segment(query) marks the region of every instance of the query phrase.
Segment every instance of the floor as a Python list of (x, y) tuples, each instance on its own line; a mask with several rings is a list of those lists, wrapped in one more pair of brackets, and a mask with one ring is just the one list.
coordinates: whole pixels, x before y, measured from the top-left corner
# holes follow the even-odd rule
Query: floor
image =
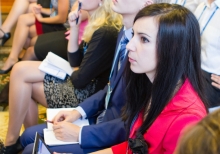
[[(4, 138), (5, 139), (8, 128), (8, 120), (9, 118), (8, 107), (3, 111), (2, 112), (2, 108), (0, 105), (0, 140), (1, 138), (4, 142)], [(10, 52), (13, 38), (12, 36), (8, 42), (7, 40), (7, 43), (3, 46), (5, 47), (0, 47), (0, 56), (2, 55), (9, 54)], [(39, 107), (39, 119), (43, 119), (45, 118), (45, 114), (46, 110), (44, 107), (40, 106)], [(8, 75), (5, 77), (4, 77), (0, 75), (0, 84), (4, 84), (9, 81), (9, 75)], [(0, 68), (1, 68), (3, 64), (7, 57), (0, 60)], [(4, 22), (4, 18), (5, 19), (7, 15), (6, 14), (2, 14), (2, 19)], [(14, 30), (14, 28), (11, 33), (13, 37)], [(22, 127), (21, 132), (23, 132), (24, 128), (23, 129)]]

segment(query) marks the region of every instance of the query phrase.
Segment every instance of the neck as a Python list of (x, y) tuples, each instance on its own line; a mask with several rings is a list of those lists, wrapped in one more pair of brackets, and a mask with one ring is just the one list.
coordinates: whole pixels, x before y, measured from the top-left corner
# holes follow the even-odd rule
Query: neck
[(207, 0), (208, 4), (210, 5), (216, 0)]
[(135, 15), (123, 15), (123, 25), (124, 25), (126, 29), (132, 28), (134, 19), (135, 17)]

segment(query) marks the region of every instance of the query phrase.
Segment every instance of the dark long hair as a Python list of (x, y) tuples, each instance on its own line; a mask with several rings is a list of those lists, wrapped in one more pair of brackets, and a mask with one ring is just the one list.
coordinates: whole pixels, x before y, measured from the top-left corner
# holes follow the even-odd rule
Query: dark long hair
[[(124, 121), (126, 121), (128, 130), (135, 115), (148, 106), (149, 108), (147, 116), (139, 130), (138, 133), (144, 134), (156, 119), (171, 99), (178, 82), (180, 79), (184, 82), (187, 78), (203, 102), (206, 107), (207, 103), (204, 93), (204, 82), (202, 76), (200, 55), (201, 53), (200, 30), (198, 22), (194, 15), (187, 9), (179, 5), (173, 4), (162, 4), (152, 4), (142, 9), (136, 16), (134, 22), (135, 23), (138, 19), (146, 17), (155, 17), (158, 22), (157, 47), (157, 56), (158, 64), (157, 64), (155, 77), (152, 84), (146, 75), (147, 74), (135, 74), (130, 69), (130, 64), (128, 61), (125, 71), (125, 76), (127, 101), (123, 111), (122, 117)], [(151, 100), (151, 105), (148, 104)]]

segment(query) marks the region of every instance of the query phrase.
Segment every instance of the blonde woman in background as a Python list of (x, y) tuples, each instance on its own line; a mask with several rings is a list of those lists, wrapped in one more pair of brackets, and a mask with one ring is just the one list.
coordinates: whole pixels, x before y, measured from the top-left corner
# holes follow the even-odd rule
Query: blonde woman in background
[[(69, 15), (70, 31), (71, 32), (68, 47), (68, 53), (69, 61), (72, 67), (75, 67), (71, 77), (68, 77), (63, 81), (42, 72), (38, 68), (41, 62), (32, 62), (28, 61), (20, 62), (15, 65), (11, 73), (10, 80), (9, 103), (9, 125), (4, 147), (3, 148), (0, 153), (6, 153), (11, 154), (19, 152), (25, 146), (20, 144), (19, 132), (22, 124), (24, 124), (25, 128), (36, 125), (38, 121), (38, 108), (36, 101), (46, 107), (52, 108), (63, 107), (75, 107), (82, 101), (106, 85), (112, 62), (113, 59), (117, 36), (118, 32), (121, 27), (121, 16), (113, 12), (111, 8), (112, 0), (81, 0), (82, 5), (82, 9), (88, 11), (90, 16), (88, 25), (83, 36), (83, 47), (78, 45), (78, 37), (79, 25), (81, 21), (81, 16), (80, 11), (72, 12)], [(78, 25), (76, 23), (76, 18), (79, 17)]]

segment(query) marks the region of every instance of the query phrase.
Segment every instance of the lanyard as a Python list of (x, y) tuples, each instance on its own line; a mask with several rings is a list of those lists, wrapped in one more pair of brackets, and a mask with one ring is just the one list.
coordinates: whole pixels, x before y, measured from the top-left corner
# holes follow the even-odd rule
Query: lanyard
[[(112, 88), (110, 84), (110, 80), (112, 76), (114, 67), (115, 67), (117, 57), (118, 57), (120, 49), (121, 49), (121, 45), (120, 45), (117, 50), (116, 55), (114, 59), (114, 60), (111, 70), (109, 78), (109, 80), (107, 92), (105, 99), (105, 108), (106, 110), (111, 96), (112, 90)], [(125, 31), (124, 33), (121, 39), (122, 39), (125, 34)], [(119, 44), (120, 44), (122, 40), (120, 40)]]
[(88, 45), (85, 41), (83, 44), (83, 54), (85, 55), (86, 52), (88, 48)]
[[(187, 0), (184, 0), (183, 4), (181, 5), (184, 6), (186, 2), (186, 1)], [(178, 0), (176, 0), (175, 3), (176, 5), (178, 2)]]
[[(113, 70), (115, 66), (118, 55), (121, 48), (121, 44), (120, 46), (117, 50), (116, 55), (114, 59), (114, 60), (111, 70), (109, 78), (109, 82), (111, 78), (113, 73)], [(120, 40), (119, 44), (120, 44), (122, 40), (121, 40)], [(125, 35), (125, 31), (124, 34), (122, 34)], [(121, 39), (123, 38), (123, 35), (122, 37)]]
[[(218, 8), (218, 6), (216, 6), (216, 8), (211, 15), (205, 25), (202, 29), (200, 33), (202, 35), (208, 24), (216, 12)], [(198, 19), (198, 21), (199, 21), (205, 11), (207, 7), (208, 6), (205, 6), (201, 14)]]

